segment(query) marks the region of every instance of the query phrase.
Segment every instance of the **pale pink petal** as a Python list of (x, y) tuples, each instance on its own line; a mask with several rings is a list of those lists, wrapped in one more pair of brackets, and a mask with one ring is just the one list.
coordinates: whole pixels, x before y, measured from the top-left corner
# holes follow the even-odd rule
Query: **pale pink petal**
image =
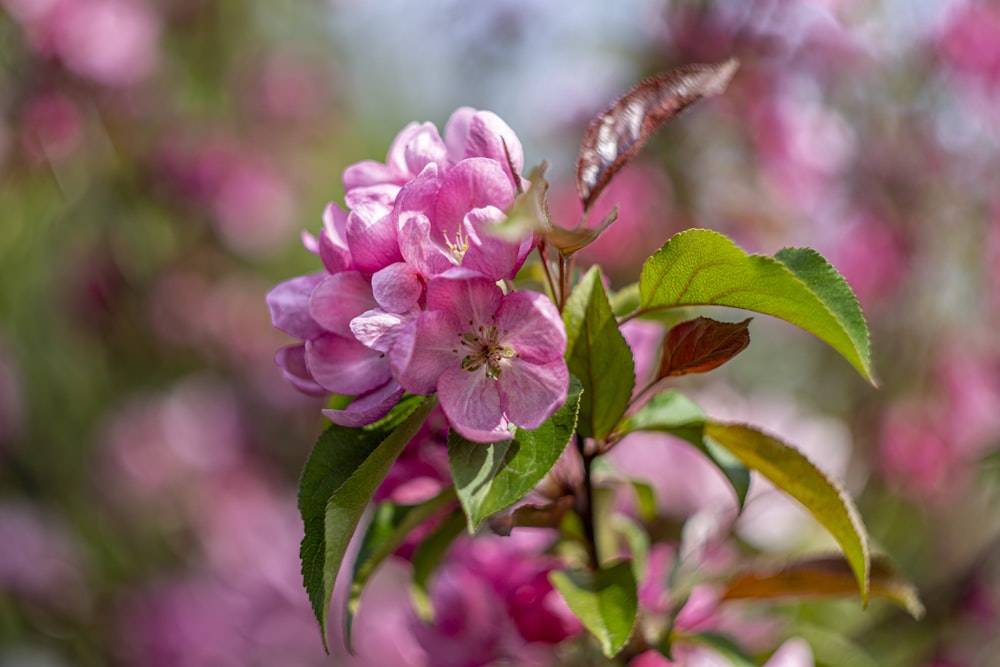
[(416, 319), (421, 311), (415, 307), (404, 313), (393, 313), (378, 309), (370, 310), (351, 320), (350, 327), (352, 333), (355, 338), (367, 347), (387, 354), (392, 348), (398, 335), (408, 324)]
[(366, 347), (357, 341), (332, 334), (327, 334), (306, 343), (306, 362), (309, 370), (316, 382), (331, 392), (346, 395), (358, 395), (369, 391), (387, 382), (391, 377), (389, 361), (385, 355)]
[(480, 443), (494, 443), (508, 440), (513, 437), (510, 429), (511, 423), (503, 416), (500, 423), (494, 429), (488, 430), (475, 429), (461, 423), (456, 423), (451, 425), (454, 431), (469, 441)]
[(382, 308), (391, 312), (402, 313), (415, 306), (423, 293), (424, 283), (420, 274), (414, 267), (404, 262), (398, 262), (381, 269), (372, 276), (371, 287), (375, 299)]
[(447, 311), (454, 314), (463, 331), (470, 331), (473, 326), (487, 325), (491, 323), (503, 296), (502, 290), (491, 280), (464, 269), (453, 269), (428, 281), (427, 300), (428, 311), (439, 310)]
[[(504, 416), (501, 406), (497, 382), (489, 378), (482, 372), (470, 372), (455, 365), (443, 371), (438, 380), (438, 392), (442, 408), (453, 428), (468, 438), (470, 434), (479, 434), (475, 441), (495, 441), (497, 435), (502, 435)], [(488, 440), (482, 440), (484, 434), (489, 434)]]
[(468, 141), (469, 129), (476, 110), (470, 107), (461, 107), (453, 112), (445, 127), (445, 141), (447, 148), (449, 161), (452, 165), (456, 164), (466, 157), (466, 145)]
[(365, 202), (352, 209), (347, 222), (347, 238), (355, 268), (367, 272), (374, 272), (392, 263), (403, 260), (398, 245), (396, 225), (390, 214), (390, 209), (381, 203)]
[(348, 338), (353, 336), (350, 323), (353, 318), (371, 309), (376, 308), (377, 304), (373, 296), (370, 282), (358, 271), (350, 271), (331, 275), (318, 284), (312, 293), (309, 304), (310, 313), (314, 320), (327, 330)]
[(814, 667), (814, 658), (809, 644), (804, 640), (800, 638), (793, 638), (785, 642), (771, 657), (764, 665), (764, 667)]
[(297, 389), (303, 393), (320, 396), (330, 393), (314, 381), (308, 370), (305, 358), (305, 344), (281, 348), (275, 355), (275, 362), (285, 379)]
[(419, 135), (427, 133), (429, 125), (436, 135), (437, 131), (433, 124), (427, 123), (419, 123), (414, 121), (407, 124), (395, 137), (387, 153), (386, 164), (396, 176), (404, 181), (420, 171), (418, 170), (410, 172), (407, 165), (407, 149), (411, 143), (418, 139)]
[(430, 123), (424, 123), (410, 138), (405, 147), (404, 157), (408, 174), (418, 174), (429, 164), (444, 164), (447, 159), (447, 151), (436, 127)]
[(322, 333), (322, 328), (311, 316), (309, 310), (309, 301), (311, 293), (324, 277), (324, 273), (318, 273), (294, 278), (278, 284), (267, 293), (266, 300), (274, 327), (302, 340), (314, 338)]
[(395, 381), (390, 381), (383, 386), (355, 399), (348, 407), (342, 410), (325, 409), (321, 412), (333, 422), (342, 426), (354, 428), (370, 424), (385, 416), (404, 394), (404, 390)]
[(567, 342), (563, 321), (556, 307), (547, 297), (539, 293), (530, 291), (520, 291), (506, 295), (497, 310), (496, 317), (496, 325), (501, 330), (503, 343), (513, 348), (517, 352), (519, 362), (542, 363), (563, 358)]
[(444, 311), (425, 311), (413, 322), (400, 331), (390, 352), (393, 374), (402, 386), (411, 393), (422, 395), (433, 393), (436, 389), (438, 378), (445, 369), (460, 366), (463, 354), (460, 350), (461, 333), (458, 327), (459, 323), (452, 314)]
[(343, 183), (346, 191), (369, 186), (399, 181), (401, 176), (388, 165), (372, 160), (365, 160), (348, 166), (343, 173)]
[(537, 428), (549, 418), (566, 400), (569, 378), (568, 369), (562, 357), (544, 364), (524, 363), (517, 358), (503, 370), (498, 380), (503, 412), (511, 422), (522, 428), (531, 430)]

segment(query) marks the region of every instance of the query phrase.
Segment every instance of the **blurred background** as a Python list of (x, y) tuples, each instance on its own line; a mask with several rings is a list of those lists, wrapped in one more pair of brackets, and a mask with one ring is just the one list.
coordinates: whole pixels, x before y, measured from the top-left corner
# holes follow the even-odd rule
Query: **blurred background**
[[(547, 160), (555, 221), (575, 224), (573, 173), (577, 147), (588, 120), (634, 82), (677, 64), (740, 58), (741, 67), (725, 96), (700, 104), (663, 130), (603, 196), (598, 208), (620, 203), (619, 221), (586, 258), (603, 264), (617, 287), (634, 280), (644, 259), (676, 231), (695, 226), (722, 230), (748, 250), (772, 253), (787, 245), (815, 246), (849, 279), (870, 319), (880, 389), (873, 389), (819, 342), (781, 323), (755, 319), (750, 350), (697, 386), (708, 414), (745, 419), (788, 436), (847, 479), (876, 544), (918, 585), (928, 611), (920, 623), (888, 605), (851, 602), (776, 607), (811, 644), (819, 665), (853, 654), (887, 667), (996, 665), (1000, 586), (1000, 189), (1000, 5), (970, 0), (622, 0), (612, 3), (571, 0), (341, 0), (286, 3), (227, 0), (0, 0), (0, 666), (306, 666), (337, 663), (324, 655), (299, 575), (296, 476), (323, 424), (317, 403), (283, 383), (271, 360), (287, 339), (271, 328), (263, 296), (273, 283), (320, 267), (299, 242), (301, 230), (318, 231), (324, 204), (342, 198), (342, 168), (360, 159), (383, 159), (394, 134), (412, 119), (442, 124), (462, 104), (495, 111), (520, 135), (529, 166)], [(785, 554), (802, 547), (794, 531), (746, 547)]]

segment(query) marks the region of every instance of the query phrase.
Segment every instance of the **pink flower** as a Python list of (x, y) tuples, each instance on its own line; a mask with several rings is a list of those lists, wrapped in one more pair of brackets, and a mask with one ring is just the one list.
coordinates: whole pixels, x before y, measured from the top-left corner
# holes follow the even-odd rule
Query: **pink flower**
[(428, 284), (426, 310), (400, 332), (390, 355), (393, 371), (403, 388), (415, 394), (438, 392), (443, 409), (453, 428), (469, 440), (489, 442), (510, 437), (508, 428), (511, 424), (528, 429), (537, 428), (564, 403), (568, 384), (568, 371), (563, 358), (567, 338), (556, 307), (543, 295), (528, 291), (506, 294), (491, 280), (459, 268), (433, 279)]

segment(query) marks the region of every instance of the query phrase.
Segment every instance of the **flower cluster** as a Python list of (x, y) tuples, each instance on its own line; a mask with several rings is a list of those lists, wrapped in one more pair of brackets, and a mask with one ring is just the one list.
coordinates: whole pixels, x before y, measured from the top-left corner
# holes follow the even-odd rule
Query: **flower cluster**
[(530, 429), (540, 426), (565, 400), (569, 376), (563, 357), (567, 340), (559, 312), (546, 296), (526, 291), (506, 293), (497, 283), (513, 278), (537, 242), (531, 235), (513, 242), (490, 232), (490, 227), (503, 220), (522, 187), (523, 152), (517, 137), (499, 117), (491, 113), (462, 107), (449, 118), (443, 139), (433, 124), (410, 124), (394, 139), (385, 163), (366, 161), (349, 166), (344, 173), (346, 212), (333, 203), (326, 208), (320, 237), (304, 236), (306, 246), (321, 257), (325, 271), (292, 279), (276, 286), (267, 297), (274, 325), (302, 342), (279, 351), (276, 361), (287, 379), (304, 392), (320, 395), (330, 393), (357, 397), (346, 409), (323, 411), (336, 424), (353, 427), (370, 423), (387, 414), (405, 392), (424, 395), (436, 392), (452, 427), (469, 440), (488, 442), (508, 438), (510, 424)]

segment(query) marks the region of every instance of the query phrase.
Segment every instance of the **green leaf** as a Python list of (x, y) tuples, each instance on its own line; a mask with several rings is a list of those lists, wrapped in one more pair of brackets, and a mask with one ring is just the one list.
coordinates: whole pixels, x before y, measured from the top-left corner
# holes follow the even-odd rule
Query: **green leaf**
[(705, 305), (734, 307), (780, 318), (810, 332), (826, 342), (849, 361), (865, 379), (874, 384), (868, 328), (856, 299), (846, 282), (822, 256), (810, 249), (784, 249), (773, 258), (762, 255), (748, 255), (722, 234), (710, 230), (692, 229), (675, 235), (643, 265), (640, 281), (640, 312), (684, 306)]
[(620, 561), (595, 572), (582, 570), (551, 571), (548, 578), (565, 600), (569, 607), (597, 639), (605, 656), (611, 657), (620, 652), (628, 642), (635, 624), (638, 606), (637, 585), (630, 562)]
[(729, 635), (716, 632), (704, 631), (705, 632), (687, 633), (674, 638), (673, 646), (682, 641), (700, 644), (713, 650), (724, 658), (734, 667), (756, 667), (757, 664), (742, 646)]
[[(836, 598), (856, 594), (857, 584), (849, 564), (842, 557), (822, 557), (797, 561), (770, 568), (747, 568), (740, 572), (728, 583), (721, 599), (799, 599)], [(907, 610), (918, 621), (925, 611), (915, 588), (894, 566), (885, 556), (872, 557), (870, 579), (871, 595), (887, 599)]]
[(867, 534), (856, 508), (844, 490), (822, 472), (798, 450), (749, 426), (721, 424), (710, 422), (705, 425), (704, 434), (729, 451), (747, 467), (758, 472), (780, 489), (797, 500), (827, 529), (840, 545), (854, 574), (863, 602), (867, 604), (870, 588), (870, 573), (871, 565)]
[(627, 419), (622, 428), (623, 433), (634, 431), (645, 431), (667, 433), (684, 440), (699, 450), (720, 470), (734, 490), (739, 507), (742, 508), (749, 489), (750, 475), (746, 467), (731, 454), (703, 436), (707, 420), (700, 408), (686, 396), (676, 391), (666, 391), (656, 395), (638, 411)]
[(464, 530), (466, 523), (464, 514), (457, 510), (451, 514), (436, 528), (419, 543), (412, 558), (413, 572), (413, 584), (411, 590), (411, 599), (418, 616), (423, 620), (429, 622), (433, 620), (434, 611), (428, 591), (428, 585), (433, 571), (441, 561), (452, 543)]
[(634, 364), (631, 350), (620, 331), (608, 300), (599, 267), (591, 267), (571, 293), (563, 313), (567, 334), (566, 360), (571, 373), (581, 380), (584, 392), (581, 403), (578, 430), (582, 436), (603, 439), (610, 433), (627, 408), (635, 382)]
[(348, 612), (351, 619), (356, 614), (362, 591), (379, 564), (401, 546), (409, 534), (417, 527), (433, 516), (441, 509), (456, 499), (454, 487), (448, 487), (435, 496), (419, 504), (413, 505), (400, 505), (387, 501), (380, 504), (376, 509), (373, 518), (366, 531), (354, 563), (353, 580)]
[(517, 429), (512, 440), (488, 444), (472, 442), (453, 432), (449, 435), (448, 446), (450, 466), (459, 499), (468, 519), (468, 530), (472, 534), (487, 517), (512, 505), (529, 493), (549, 471), (561, 455), (576, 429), (581, 393), (580, 383), (572, 377), (565, 404), (548, 420), (535, 430)]
[(304, 585), (320, 627), (324, 646), (328, 650), (326, 627), (329, 607), (334, 585), (348, 545), (373, 494), (408, 441), (413, 437), (436, 402), (436, 398), (406, 397), (383, 420), (356, 430), (332, 424), (320, 437), (305, 466), (300, 480), (299, 507), (305, 530), (300, 549)]

